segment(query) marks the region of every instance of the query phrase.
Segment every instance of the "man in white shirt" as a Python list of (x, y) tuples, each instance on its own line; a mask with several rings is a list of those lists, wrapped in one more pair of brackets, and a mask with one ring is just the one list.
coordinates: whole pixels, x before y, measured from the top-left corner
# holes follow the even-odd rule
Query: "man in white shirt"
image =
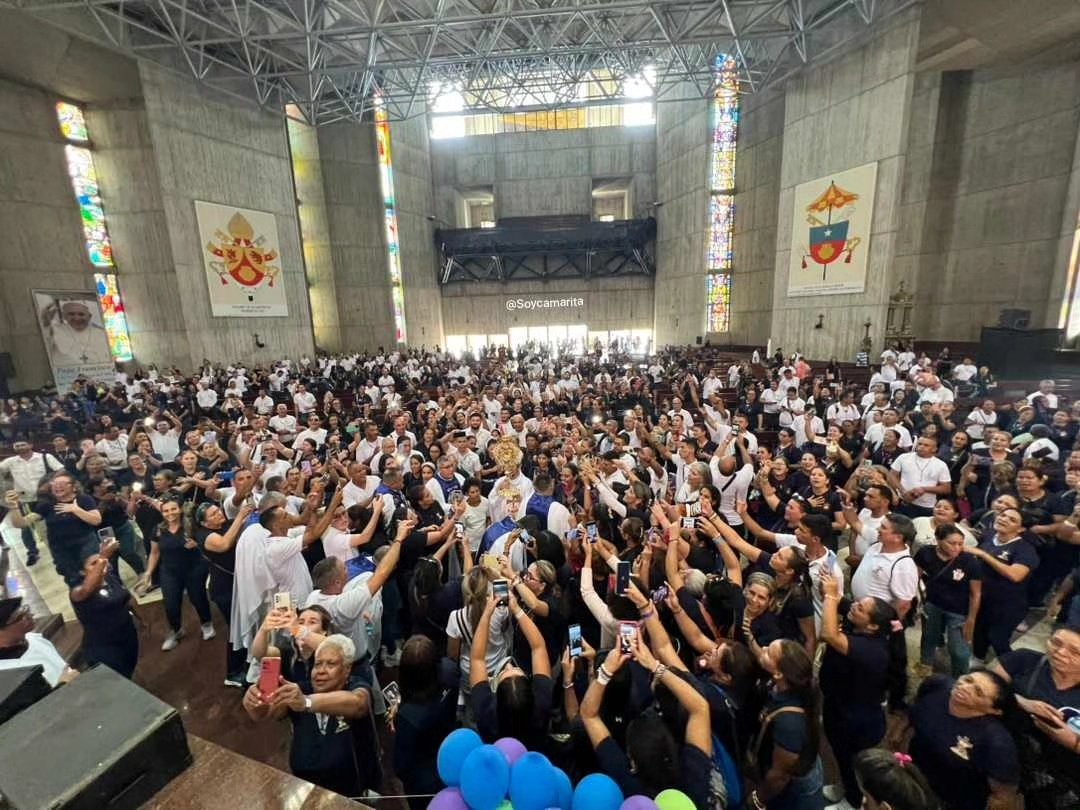
[(951, 492), (952, 484), (950, 472), (946, 463), (936, 456), (938, 445), (937, 438), (922, 435), (916, 442), (914, 451), (900, 455), (893, 463), (888, 475), (889, 484), (904, 500), (898, 511), (910, 517), (931, 516), (938, 497), (947, 495)]
[(326, 440), (327, 434), (327, 430), (321, 426), (321, 418), (315, 414), (311, 414), (308, 419), (307, 427), (298, 434), (293, 442), (293, 448), (298, 450), (302, 441), (309, 439), (315, 443), (317, 449), (322, 447)]
[(297, 422), (296, 417), (289, 413), (286, 405), (283, 403), (277, 405), (275, 415), (270, 418), (269, 423), (270, 429), (277, 433), (279, 440), (283, 443), (291, 442), (295, 437), (297, 429)]
[(970, 357), (964, 356), (962, 362), (958, 364), (953, 368), (952, 377), (957, 383), (966, 383), (978, 374), (978, 370)]
[(154, 451), (161, 459), (166, 464), (173, 462), (179, 453), (179, 442), (182, 424), (174, 415), (167, 411), (163, 414), (168, 419), (158, 419), (153, 430), (147, 431)]
[(303, 384), (298, 384), (293, 395), (293, 400), (295, 413), (299, 421), (304, 422), (304, 417), (315, 412), (317, 405), (317, 401), (315, 395), (307, 390)]
[(1058, 397), (1055, 391), (1056, 384), (1054, 380), (1050, 379), (1043, 379), (1039, 384), (1037, 391), (1027, 395), (1026, 399), (1029, 403), (1033, 403), (1036, 397), (1043, 397), (1046, 402), (1047, 408), (1052, 411), (1057, 410), (1058, 406)]
[(762, 405), (762, 410), (765, 417), (765, 422), (767, 428), (774, 429), (777, 425), (777, 419), (779, 412), (781, 396), (778, 392), (776, 383), (772, 383), (771, 385), (764, 388), (759, 398)]
[(713, 484), (720, 493), (720, 503), (714, 506), (725, 518), (730, 526), (739, 527), (743, 526), (743, 520), (737, 509), (737, 503), (746, 501), (749, 488), (754, 479), (754, 466), (750, 463), (745, 463), (736, 469), (737, 463), (734, 457), (718, 459), (714, 456), (709, 462)]
[(212, 413), (218, 401), (218, 396), (216, 391), (206, 382), (200, 381), (197, 386), (196, 401), (203, 414)]
[(274, 400), (270, 397), (265, 389), (260, 389), (258, 396), (253, 400), (253, 407), (258, 415), (269, 417), (274, 411)]
[(263, 486), (270, 478), (277, 477), (285, 478), (290, 468), (289, 462), (279, 457), (278, 445), (271, 441), (267, 441), (260, 446), (260, 458), (259, 463), (263, 469), (259, 479)]
[(128, 436), (120, 431), (119, 426), (111, 425), (106, 429), (104, 437), (94, 445), (98, 453), (105, 457), (109, 468), (114, 473), (126, 470), (128, 455), (127, 451), (128, 441)]
[(796, 388), (786, 388), (784, 398), (780, 401), (779, 412), (779, 423), (781, 427), (791, 427), (795, 416), (800, 415), (805, 411), (805, 402), (798, 396)]
[(52, 643), (34, 631), (35, 621), (29, 608), (24, 605), (16, 610), (0, 630), (0, 670), (7, 670), (33, 667), (39, 664), (42, 668), (42, 676), (53, 689), (62, 682), (67, 684), (77, 676), (78, 672), (70, 668)]
[(971, 410), (965, 420), (965, 429), (973, 443), (980, 441), (984, 438), (985, 428), (997, 426), (998, 417), (994, 401), (987, 399), (977, 408)]
[(484, 452), (491, 440), (491, 434), (487, 429), (483, 427), (483, 417), (477, 413), (472, 413), (468, 419), (468, 426), (465, 433), (476, 438), (478, 452)]
[(885, 430), (894, 430), (900, 435), (899, 447), (908, 451), (912, 446), (912, 438), (907, 428), (899, 423), (898, 414), (894, 408), (886, 408), (881, 413), (881, 421), (871, 425), (867, 429), (864, 436), (865, 442), (874, 450), (878, 450), (884, 439)]
[(381, 438), (378, 432), (378, 427), (374, 422), (368, 421), (363, 424), (363, 434), (357, 436), (353, 443), (355, 460), (370, 467), (372, 460), (381, 450)]
[(826, 411), (826, 420), (829, 425), (834, 425), (841, 428), (843, 421), (849, 421), (856, 422), (860, 419), (861, 413), (858, 407), (854, 402), (854, 394), (849, 391), (845, 391), (840, 400), (830, 405)]
[(375, 475), (369, 475), (367, 467), (363, 464), (358, 462), (351, 462), (348, 468), (349, 480), (343, 487), (343, 506), (347, 509), (356, 504), (366, 506), (371, 503), (380, 480)]
[(933, 404), (941, 404), (945, 402), (952, 402), (954, 399), (954, 392), (943, 385), (940, 379), (935, 375), (923, 375), (922, 380), (924, 387), (919, 397), (919, 403), (926, 402)]
[(868, 548), (851, 579), (851, 593), (856, 600), (872, 597), (883, 599), (893, 606), (901, 619), (907, 614), (918, 591), (919, 574), (909, 549), (915, 537), (915, 527), (910, 519), (893, 513), (888, 515), (879, 527), (878, 542)]
[(864, 508), (856, 514), (855, 507), (844, 489), (839, 490), (844, 500), (843, 514), (850, 529), (849, 553), (847, 559), (848, 566), (852, 568), (857, 566), (870, 546), (877, 543), (881, 524), (886, 519), (891, 502), (889, 493), (883, 486), (871, 485), (867, 489), (863, 499)]
[[(715, 393), (719, 393), (723, 386), (723, 381), (717, 376), (716, 369), (712, 368), (706, 378), (702, 382), (701, 396), (704, 401), (710, 400)], [(736, 370), (736, 375), (735, 384), (730, 387), (736, 387), (738, 380), (738, 365), (731, 366)]]
[[(31, 512), (36, 504), (38, 487), (47, 475), (64, 469), (63, 464), (52, 455), (34, 452), (31, 445), (24, 441), (16, 441), (13, 446), (15, 455), (0, 461), (0, 471), (10, 478), (20, 503), (25, 505), (27, 512)], [(27, 526), (21, 529), (22, 541), (27, 553), (26, 565), (31, 566), (38, 562), (39, 555), (35, 536), (32, 526)]]

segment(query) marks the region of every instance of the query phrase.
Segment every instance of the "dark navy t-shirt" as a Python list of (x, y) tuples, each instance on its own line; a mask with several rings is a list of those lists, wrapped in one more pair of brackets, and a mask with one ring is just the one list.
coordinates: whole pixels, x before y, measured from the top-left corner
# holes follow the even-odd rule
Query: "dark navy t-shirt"
[(1016, 744), (1000, 717), (992, 715), (975, 718), (956, 718), (948, 710), (952, 681), (944, 676), (935, 676), (924, 682), (910, 711), (911, 723), (915, 733), (910, 748), (911, 757), (926, 777), (935, 792), (951, 810), (985, 810), (989, 793), (988, 779), (1011, 785), (1018, 784), (1020, 777), (1020, 765)]
[(881, 705), (885, 697), (890, 658), (888, 640), (882, 637), (847, 633), (848, 649), (845, 655), (828, 646), (823, 657), (819, 679), (823, 695), (830, 706), (830, 711), (836, 711), (851, 719), (875, 716), (884, 719)]
[(979, 560), (969, 554), (962, 553), (953, 560), (947, 562), (938, 557), (936, 544), (925, 546), (919, 549), (914, 556), (916, 564), (924, 575), (928, 603), (946, 612), (967, 616), (970, 602), (970, 583), (982, 579), (982, 566)]
[(1023, 538), (998, 546), (991, 536), (980, 543), (978, 547), (1007, 565), (1020, 564), (1029, 568), (1029, 576), (1020, 582), (1013, 582), (995, 571), (988, 563), (982, 563), (982, 577), (983, 583), (981, 609), (999, 612), (1027, 605), (1027, 588), (1030, 575), (1039, 565), (1039, 556), (1034, 547)]

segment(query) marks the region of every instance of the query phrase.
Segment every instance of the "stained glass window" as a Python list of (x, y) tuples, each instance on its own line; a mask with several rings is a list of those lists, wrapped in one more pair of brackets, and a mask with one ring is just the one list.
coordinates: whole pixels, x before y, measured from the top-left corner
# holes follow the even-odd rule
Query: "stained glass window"
[(95, 275), (96, 290), (102, 313), (103, 322), (112, 356), (116, 361), (131, 361), (133, 357), (130, 339), (128, 332), (124, 307), (118, 288), (116, 275), (99, 273)]
[(730, 325), (731, 274), (734, 260), (733, 239), (735, 208), (735, 163), (739, 119), (738, 74), (735, 58), (727, 55), (718, 55), (714, 67), (715, 86), (711, 106), (711, 134), (709, 175), (710, 195), (706, 266), (707, 332), (727, 332)]
[[(109, 236), (85, 120), (81, 107), (64, 102), (58, 102), (56, 108), (59, 127), (64, 138), (68, 142), (65, 148), (65, 155), (73, 190), (79, 206), (88, 259), (97, 268), (113, 268), (114, 264)], [(97, 273), (95, 277), (95, 285), (112, 357), (120, 362), (134, 359), (127, 327), (124, 305), (118, 289), (117, 277), (110, 273)]]
[(726, 273), (706, 275), (707, 332), (725, 332), (729, 330), (730, 320), (731, 275)]
[(57, 115), (61, 131), (66, 141), (84, 143), (88, 141), (88, 135), (85, 120), (81, 108), (75, 105), (64, 102), (58, 102), (56, 106)]
[(404, 344), (407, 338), (400, 254), (399, 236), (395, 200), (390, 133), (388, 115), (380, 99), (377, 96), (375, 111), (376, 135), (381, 188), (384, 205), (384, 221), (388, 258), (388, 269), (391, 285), (392, 308), (394, 317), (397, 343)]

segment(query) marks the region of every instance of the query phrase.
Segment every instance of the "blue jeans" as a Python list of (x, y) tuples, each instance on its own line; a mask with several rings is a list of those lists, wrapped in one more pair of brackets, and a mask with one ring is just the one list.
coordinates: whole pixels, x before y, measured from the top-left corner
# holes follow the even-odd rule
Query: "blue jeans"
[(932, 665), (936, 649), (944, 643), (948, 651), (953, 679), (968, 672), (971, 655), (971, 647), (964, 639), (963, 632), (966, 616), (945, 611), (928, 602), (923, 605), (923, 627), (920, 645), (921, 661), (924, 665)]

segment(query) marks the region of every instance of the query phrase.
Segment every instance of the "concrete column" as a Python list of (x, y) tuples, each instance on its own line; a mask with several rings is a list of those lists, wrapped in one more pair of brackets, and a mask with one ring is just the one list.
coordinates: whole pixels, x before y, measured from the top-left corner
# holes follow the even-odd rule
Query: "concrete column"
[(356, 351), (392, 346), (395, 341), (384, 229), (383, 206), (376, 155), (374, 125), (343, 122), (318, 129), (318, 142), (325, 198), (342, 345)]
[(689, 101), (660, 102), (657, 106), (656, 168), (658, 201), (662, 203), (656, 214), (658, 220), (654, 326), (656, 345), (693, 343), (696, 337), (705, 335), (705, 260), (708, 187), (709, 108), (706, 100), (692, 97), (696, 90), (688, 87), (684, 91)]
[[(868, 44), (850, 50), (832, 62), (808, 70), (789, 81), (786, 90), (785, 118), (777, 232), (772, 334), (774, 345), (790, 353), (798, 349), (813, 359), (835, 355), (847, 360), (854, 356), (864, 332), (861, 324), (869, 318), (873, 325), (871, 332), (877, 346), (884, 331), (887, 300), (900, 280), (893, 268), (899, 223), (898, 209), (907, 148), (908, 123), (919, 31), (918, 8), (897, 17), (890, 26), (877, 30)], [(787, 293), (791, 250), (794, 190), (798, 184), (871, 162), (877, 162), (877, 184), (869, 247), (870, 253), (864, 292), (857, 294), (788, 298)], [(823, 329), (814, 329), (820, 313), (825, 316)]]
[[(209, 91), (156, 67), (141, 62), (140, 72), (169, 240), (179, 294), (174, 304), (174, 320), (186, 328), (189, 363), (193, 365), (205, 358), (268, 362), (278, 358), (312, 354), (314, 347), (310, 308), (300, 250), (299, 231), (285, 123), (281, 116), (267, 114), (237, 102), (219, 98)], [(289, 316), (276, 318), (212, 317), (200, 239), (193, 204), (198, 200), (261, 210), (275, 214), (279, 242), (280, 284), (284, 285), (289, 307)], [(263, 347), (257, 348), (254, 335), (258, 334)]]
[(325, 196), (317, 129), (298, 120), (288, 119), (287, 127), (307, 283), (316, 347), (331, 352), (340, 352), (346, 349), (342, 340), (338, 307), (335, 270), (333, 262), (327, 207)]

